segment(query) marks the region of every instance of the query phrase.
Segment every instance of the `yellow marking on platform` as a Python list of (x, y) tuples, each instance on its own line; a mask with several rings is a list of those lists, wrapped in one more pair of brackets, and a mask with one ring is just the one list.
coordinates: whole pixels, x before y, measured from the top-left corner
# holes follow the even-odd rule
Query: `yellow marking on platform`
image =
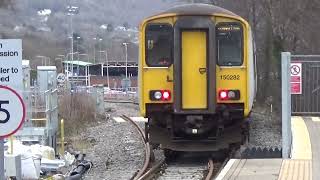
[(312, 174), (312, 164), (311, 160), (283, 160), (281, 167), (279, 176), (278, 180), (311, 180)]
[(310, 139), (308, 130), (306, 125), (302, 117), (293, 116), (292, 119), (291, 123), (292, 133), (292, 151), (291, 156), (292, 154), (292, 159), (302, 159), (307, 160), (312, 159), (312, 153)]
[(311, 117), (313, 122), (320, 122), (320, 118), (318, 117)]
[[(130, 117), (133, 121), (138, 122), (146, 122), (149, 120), (147, 118), (139, 117)], [(119, 117), (113, 117), (113, 121), (114, 120), (119, 123), (126, 122), (123, 118)]]

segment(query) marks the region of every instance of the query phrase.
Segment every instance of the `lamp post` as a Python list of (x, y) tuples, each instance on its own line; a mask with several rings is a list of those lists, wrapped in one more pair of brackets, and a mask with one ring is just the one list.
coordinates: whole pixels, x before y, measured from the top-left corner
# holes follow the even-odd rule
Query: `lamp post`
[(96, 62), (96, 49), (95, 45), (96, 47), (96, 42), (97, 38), (93, 38), (94, 41), (93, 48), (94, 59), (93, 64), (97, 63)]
[[(108, 71), (109, 67), (108, 54), (107, 50), (103, 51), (99, 51), (99, 53), (105, 53), (106, 62), (107, 68), (107, 84), (108, 88), (110, 88), (109, 75), (109, 69)], [(102, 69), (104, 68), (103, 66)]]
[(102, 52), (101, 47), (101, 43), (103, 39), (101, 37), (99, 40), (99, 58), (100, 62), (102, 58), (101, 57), (101, 50)]
[[(69, 6), (71, 5), (67, 6), (67, 15), (70, 16), (70, 26), (71, 32), (70, 32), (71, 34), (69, 38), (71, 39), (71, 50), (70, 55), (71, 53), (71, 60), (72, 62), (71, 67), (71, 71), (73, 77), (73, 53), (74, 55), (73, 50), (73, 42), (74, 44), (73, 36), (74, 32), (73, 31), (73, 17), (74, 15), (79, 13), (79, 8), (74, 6)], [(73, 81), (72, 84), (73, 86)]]
[(123, 44), (125, 47), (125, 59), (126, 63), (125, 61), (125, 66), (126, 74), (125, 72), (126, 76), (126, 80), (128, 77), (127, 67), (128, 65), (128, 44), (130, 43), (123, 43)]
[(81, 37), (78, 36), (77, 38), (76, 45), (77, 43), (76, 49), (77, 47), (77, 56), (78, 54), (77, 61), (77, 78), (78, 80), (79, 72), (79, 65), (80, 57), (79, 53), (80, 55), (79, 50), (79, 42), (81, 38)]

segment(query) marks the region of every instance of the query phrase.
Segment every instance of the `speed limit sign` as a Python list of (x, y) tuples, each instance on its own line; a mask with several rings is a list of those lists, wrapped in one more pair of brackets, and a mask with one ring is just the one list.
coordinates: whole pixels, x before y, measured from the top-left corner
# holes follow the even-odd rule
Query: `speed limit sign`
[(20, 95), (14, 90), (9, 87), (1, 85), (0, 86), (0, 138), (9, 136), (15, 133), (22, 125), (24, 121), (26, 113), (26, 109), (23, 101)]

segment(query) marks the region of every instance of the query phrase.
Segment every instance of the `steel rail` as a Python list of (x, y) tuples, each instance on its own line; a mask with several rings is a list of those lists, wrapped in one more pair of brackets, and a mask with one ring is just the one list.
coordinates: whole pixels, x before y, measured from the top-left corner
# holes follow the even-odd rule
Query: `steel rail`
[(144, 180), (153, 178), (155, 174), (161, 170), (161, 168), (165, 163), (165, 159), (164, 159), (160, 161), (146, 172), (137, 180)]
[(150, 163), (151, 151), (150, 147), (149, 142), (147, 142), (145, 133), (144, 132), (140, 126), (129, 117), (122, 115), (121, 117), (125, 120), (132, 123), (137, 129), (141, 136), (143, 140), (145, 148), (145, 159), (144, 164), (143, 166), (133, 178), (134, 180), (138, 180), (144, 174), (148, 167)]
[(212, 179), (214, 174), (213, 175), (214, 171), (214, 163), (212, 159), (209, 159), (208, 166), (209, 171), (205, 179), (206, 180), (211, 180)]

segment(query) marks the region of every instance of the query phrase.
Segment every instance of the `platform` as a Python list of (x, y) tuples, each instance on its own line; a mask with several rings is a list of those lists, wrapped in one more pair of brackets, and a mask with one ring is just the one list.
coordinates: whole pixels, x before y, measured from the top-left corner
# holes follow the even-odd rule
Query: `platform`
[(320, 117), (292, 117), (292, 138), (293, 138), (291, 154), (291, 159), (230, 159), (228, 162), (216, 178), (216, 180), (316, 180), (320, 179)]

